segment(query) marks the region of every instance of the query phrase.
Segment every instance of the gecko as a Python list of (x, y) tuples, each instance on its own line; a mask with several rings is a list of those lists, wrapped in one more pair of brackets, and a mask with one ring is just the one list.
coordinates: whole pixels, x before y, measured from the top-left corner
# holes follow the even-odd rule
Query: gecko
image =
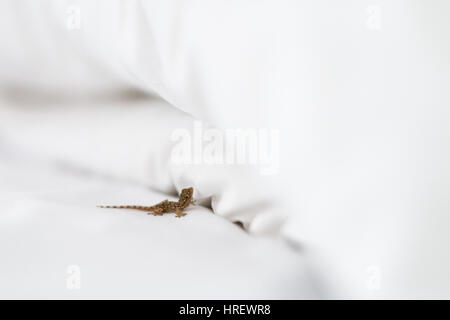
[(193, 187), (182, 189), (178, 201), (173, 201), (165, 200), (152, 206), (137, 206), (133, 205), (113, 206), (97, 206), (100, 208), (130, 209), (140, 210), (144, 211), (155, 216), (159, 216), (165, 213), (175, 213), (175, 216), (179, 218), (187, 215), (182, 211), (186, 208), (191, 204), (195, 204), (195, 200), (193, 198)]

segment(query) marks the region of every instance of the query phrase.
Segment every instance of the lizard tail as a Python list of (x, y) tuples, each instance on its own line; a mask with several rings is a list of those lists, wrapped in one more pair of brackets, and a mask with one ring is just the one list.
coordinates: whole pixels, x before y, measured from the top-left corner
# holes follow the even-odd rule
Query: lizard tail
[(130, 209), (141, 210), (148, 211), (152, 208), (151, 207), (141, 206), (127, 205), (124, 205), (120, 206), (96, 206), (99, 208), (106, 208), (123, 209)]

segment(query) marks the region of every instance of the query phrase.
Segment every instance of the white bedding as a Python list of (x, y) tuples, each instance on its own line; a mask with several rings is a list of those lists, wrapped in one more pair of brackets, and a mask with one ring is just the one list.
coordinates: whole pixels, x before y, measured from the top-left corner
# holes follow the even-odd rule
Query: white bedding
[[(193, 229), (182, 245), (192, 241), (194, 259), (184, 262), (202, 276), (209, 273), (196, 266), (199, 262), (235, 277), (244, 288), (246, 279), (264, 278), (280, 290), (232, 290), (222, 276), (220, 292), (229, 289), (227, 297), (238, 298), (240, 294), (255, 298), (267, 293), (293, 297), (314, 295), (316, 291), (303, 283), (302, 257), (278, 248), (277, 242), (247, 236), (230, 222), (240, 221), (251, 234), (280, 235), (294, 239), (315, 256), (310, 266), (331, 289), (324, 290), (332, 297), (369, 298), (450, 297), (450, 204), (448, 195), (450, 188), (450, 93), (449, 1), (401, 0), (373, 3), (357, 0), (273, 0), (263, 1), (155, 0), (87, 0), (46, 2), (6, 0), (0, 2), (0, 96), (8, 100), (0, 111), (0, 142), (20, 159), (68, 167), (78, 172), (74, 184), (66, 183), (66, 175), (47, 173), (39, 179), (39, 166), (24, 171), (6, 166), (3, 173), (16, 178), (2, 179), (5, 211), (1, 247), (10, 263), (1, 263), (8, 291), (16, 292), (13, 284), (24, 279), (29, 287), (46, 287), (35, 274), (18, 272), (31, 264), (54, 280), (60, 269), (47, 269), (46, 246), (61, 265), (77, 263), (100, 279), (113, 277), (97, 252), (108, 252), (111, 261), (117, 253), (88, 245), (94, 240), (110, 239), (130, 261), (143, 259), (144, 244), (124, 247), (111, 235), (124, 232), (136, 243), (135, 233), (147, 237), (174, 229), (169, 227), (147, 234), (143, 225), (157, 226), (141, 215), (121, 215), (90, 209), (98, 201), (156, 201), (146, 187), (173, 194), (186, 186), (193, 186), (200, 200), (210, 201), (215, 217), (197, 208), (185, 223), (162, 217), (181, 232), (161, 235), (169, 252), (177, 252), (171, 240)], [(170, 138), (177, 129), (191, 127), (194, 118), (222, 129), (252, 128), (278, 131), (277, 170), (271, 175), (261, 175), (255, 166), (174, 165), (169, 161), (173, 145)], [(116, 271), (126, 270), (117, 279), (124, 287), (138, 279), (133, 272), (139, 263), (122, 266), (128, 260), (119, 258)], [(211, 250), (211, 240), (219, 237), (227, 255), (238, 253), (239, 258), (226, 258)], [(127, 90), (160, 97), (164, 103), (121, 96)], [(77, 228), (92, 228), (92, 217), (101, 221), (94, 225), (100, 230), (76, 238)], [(25, 186), (33, 186), (28, 207), (21, 197)], [(80, 256), (81, 262), (69, 262), (66, 245)], [(47, 194), (42, 187), (56, 179), (63, 182)], [(116, 229), (102, 229), (111, 219), (124, 219)], [(81, 23), (77, 28), (68, 27), (79, 8)], [(182, 289), (206, 297), (205, 290), (189, 291), (189, 283), (183, 283)], [(160, 262), (166, 251), (150, 250)], [(56, 225), (51, 224), (54, 216), (68, 215)], [(161, 283), (148, 295), (164, 293)], [(200, 260), (204, 250), (211, 254), (207, 261)], [(238, 259), (244, 266), (229, 265)], [(156, 279), (168, 279), (166, 272)], [(129, 248), (141, 248), (132, 254)]]
[[(197, 206), (189, 210), (187, 216), (177, 220), (172, 214), (160, 217), (149, 216), (140, 211), (98, 209), (95, 205), (109, 203), (129, 203), (150, 204), (171, 196), (128, 183), (110, 179), (99, 179), (88, 174), (7, 157), (2, 152), (0, 163), (0, 298), (98, 298), (211, 299), (252, 299), (309, 298), (318, 297), (318, 285), (311, 280), (315, 278), (307, 266), (305, 255), (295, 252), (280, 240), (275, 239), (251, 237), (240, 228), (205, 208)], [(70, 284), (73, 279), (72, 266), (79, 267), (80, 275), (80, 288)]]

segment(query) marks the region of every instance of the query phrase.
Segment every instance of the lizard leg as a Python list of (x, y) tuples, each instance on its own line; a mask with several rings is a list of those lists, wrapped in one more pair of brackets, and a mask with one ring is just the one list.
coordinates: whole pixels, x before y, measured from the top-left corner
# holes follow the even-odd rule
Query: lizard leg
[(150, 212), (147, 213), (155, 216), (161, 216), (163, 213), (163, 209), (161, 208), (156, 208), (154, 209)]
[(175, 210), (176, 217), (178, 218), (182, 217), (186, 215), (187, 214), (183, 213), (182, 209), (179, 208)]

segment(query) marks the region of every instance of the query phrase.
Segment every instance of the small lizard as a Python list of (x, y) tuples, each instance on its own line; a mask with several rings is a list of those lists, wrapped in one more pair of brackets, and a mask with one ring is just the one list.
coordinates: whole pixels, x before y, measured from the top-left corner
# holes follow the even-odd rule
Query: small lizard
[(136, 206), (132, 205), (118, 206), (97, 206), (100, 208), (132, 209), (146, 211), (150, 214), (157, 216), (163, 215), (165, 213), (175, 213), (176, 217), (181, 217), (187, 215), (182, 211), (191, 204), (194, 204), (195, 202), (193, 198), (193, 187), (182, 189), (182, 190), (178, 201), (173, 201), (165, 200), (159, 203), (152, 206)]

